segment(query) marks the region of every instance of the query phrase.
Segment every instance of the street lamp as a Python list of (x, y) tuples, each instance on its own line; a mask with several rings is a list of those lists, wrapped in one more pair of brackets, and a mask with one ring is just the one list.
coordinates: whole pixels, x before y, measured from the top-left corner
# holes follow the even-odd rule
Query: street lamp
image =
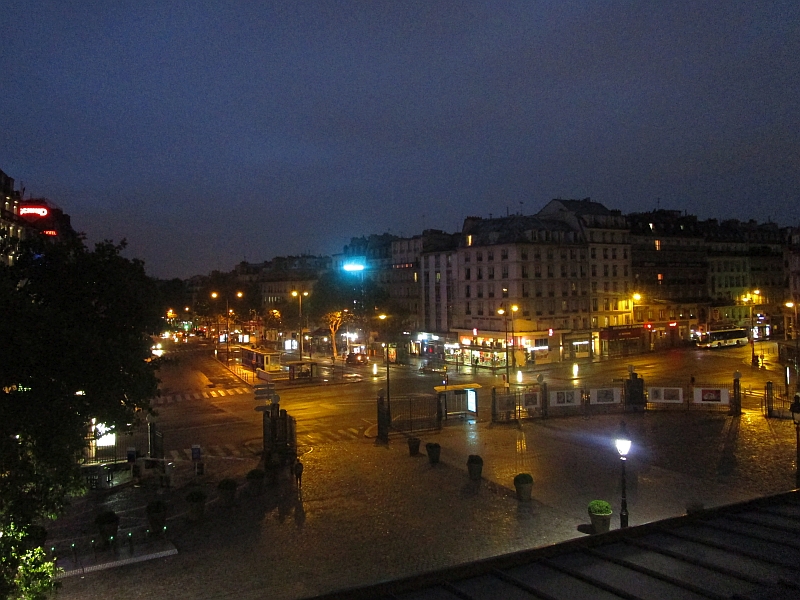
[(625, 467), (628, 453), (631, 447), (631, 440), (626, 428), (625, 422), (622, 420), (620, 428), (615, 440), (615, 445), (621, 461), (621, 499), (620, 522), (620, 528), (628, 528), (628, 514), (626, 492), (626, 471)]
[(294, 297), (298, 298), (299, 306), (299, 320), (300, 324), (299, 329), (299, 352), (301, 361), (303, 357), (303, 335), (302, 312), (302, 301), (303, 297), (307, 297), (309, 292), (305, 291), (301, 292), (296, 291), (292, 291), (291, 294)]
[(795, 364), (796, 380), (795, 382), (797, 386), (797, 378), (800, 371), (800, 365), (798, 364), (800, 361), (800, 346), (798, 345), (800, 342), (800, 338), (798, 338), (798, 307), (796, 302), (789, 301), (785, 303), (786, 307), (794, 309), (794, 319), (792, 323), (792, 330), (795, 343), (795, 352), (794, 356)]
[(791, 405), (790, 409), (795, 426), (796, 432), (796, 486), (800, 488), (800, 394), (795, 394), (793, 403)]
[(496, 310), (498, 314), (504, 317), (505, 332), (504, 343), (505, 341), (506, 366), (505, 387), (505, 391), (508, 392), (510, 385), (510, 370), (509, 355), (508, 332), (508, 322), (507, 311), (502, 307)]
[[(229, 307), (229, 299), (226, 293), (225, 299), (226, 301), (226, 365), (229, 365), (230, 343), (230, 316), (231, 310)], [(211, 297), (216, 300), (219, 296), (219, 293), (215, 291), (211, 293)], [(239, 291), (235, 293), (238, 299), (243, 297), (243, 292)]]
[[(386, 392), (387, 410), (391, 416), (390, 397), (390, 373), (389, 350), (389, 345), (387, 341), (386, 343), (382, 343), (382, 345), (385, 349), (386, 380)], [(382, 317), (385, 318), (385, 315)]]
[(758, 362), (755, 352), (754, 316), (753, 309), (753, 305), (756, 298), (760, 294), (760, 290), (754, 290), (751, 296), (750, 292), (742, 298), (742, 302), (748, 303), (749, 309), (750, 325), (751, 347), (751, 363), (754, 367)]

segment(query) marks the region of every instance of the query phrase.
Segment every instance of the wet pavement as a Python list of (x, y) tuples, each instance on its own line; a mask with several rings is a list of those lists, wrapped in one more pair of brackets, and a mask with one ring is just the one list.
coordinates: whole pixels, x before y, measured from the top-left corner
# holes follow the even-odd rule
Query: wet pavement
[[(501, 424), (468, 421), (422, 435), (421, 455), (410, 456), (404, 436), (393, 435), (385, 446), (370, 437), (314, 446), (301, 458), (305, 466), (301, 491), (287, 474), (259, 497), (248, 494), (243, 482), (246, 472), (257, 465), (257, 458), (207, 458), (204, 475), (195, 476), (190, 461), (177, 462), (172, 488), (161, 488), (153, 476), (140, 485), (93, 493), (76, 501), (66, 515), (50, 527), (49, 546), (55, 546), (65, 569), (94, 560), (88, 540), (94, 535), (93, 515), (107, 506), (122, 514), (121, 533), (133, 532), (138, 544), (147, 544), (144, 506), (155, 497), (165, 499), (171, 507), (164, 543), (177, 549), (177, 554), (63, 578), (59, 598), (301, 598), (402, 577), (578, 537), (589, 521), (585, 506), (593, 499), (610, 500), (615, 512), (611, 527), (618, 526), (621, 471), (612, 440), (620, 424), (620, 414)], [(742, 417), (695, 411), (654, 412), (623, 415), (634, 443), (626, 471), (631, 526), (683, 514), (688, 504), (721, 505), (795, 488), (795, 430), (791, 421), (766, 420), (755, 406), (746, 406)], [(207, 491), (209, 498), (202, 521), (188, 520), (186, 493), (196, 486)], [(518, 503), (512, 486), (515, 473), (530, 472), (534, 477), (533, 502)], [(227, 507), (218, 496), (215, 484), (224, 477), (233, 477), (241, 484), (235, 504)], [(484, 462), (481, 482), (469, 480), (466, 463), (469, 454), (480, 454)], [(425, 454), (426, 441), (441, 444), (441, 461), (433, 466)], [(70, 555), (72, 542), (80, 548), (77, 565)]]

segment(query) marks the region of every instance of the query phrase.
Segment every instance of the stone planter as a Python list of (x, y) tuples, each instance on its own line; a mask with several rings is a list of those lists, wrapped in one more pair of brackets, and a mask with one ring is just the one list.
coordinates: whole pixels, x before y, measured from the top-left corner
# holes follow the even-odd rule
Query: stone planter
[(163, 532), (166, 526), (167, 512), (167, 506), (162, 500), (155, 500), (147, 505), (146, 513), (151, 533), (157, 535)]
[(468, 473), (469, 475), (469, 479), (473, 481), (480, 481), (482, 476), (482, 472), (483, 462), (482, 458), (478, 455), (469, 455), (467, 462)]
[(609, 531), (612, 512), (611, 506), (607, 501), (595, 500), (589, 503), (588, 511), (592, 526), (595, 534), (604, 533)]
[(407, 439), (409, 451), (410, 456), (415, 456), (419, 454), (419, 448), (421, 443), (420, 438), (414, 437), (410, 437)]
[(108, 544), (112, 538), (116, 539), (118, 532), (120, 517), (113, 511), (106, 511), (99, 514), (95, 519), (95, 523), (98, 529), (99, 535), (103, 544)]
[(430, 464), (437, 464), (439, 461), (441, 448), (439, 443), (426, 443), (426, 450), (429, 460)]
[(605, 533), (609, 531), (610, 529), (611, 514), (602, 515), (590, 513), (589, 514), (593, 530), (595, 534)]
[(253, 469), (246, 474), (246, 487), (247, 491), (250, 496), (258, 496), (263, 494), (266, 478), (266, 472), (260, 469)]
[(187, 515), (190, 521), (198, 521), (202, 519), (204, 515), (206, 497), (205, 493), (200, 490), (194, 490), (187, 495), (186, 499), (188, 503), (188, 511)]
[(226, 478), (220, 481), (218, 485), (218, 490), (221, 501), (224, 506), (232, 506), (235, 501), (237, 486), (235, 480)]
[(522, 502), (527, 502), (531, 501), (532, 488), (533, 484), (533, 477), (528, 473), (520, 473), (514, 477), (514, 483), (517, 499)]

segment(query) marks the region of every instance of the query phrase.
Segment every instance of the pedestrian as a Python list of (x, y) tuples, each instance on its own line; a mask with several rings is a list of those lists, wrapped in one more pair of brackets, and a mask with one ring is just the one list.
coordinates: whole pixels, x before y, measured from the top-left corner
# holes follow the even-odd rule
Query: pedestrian
[(294, 465), (293, 470), (296, 480), (296, 484), (299, 489), (301, 484), (303, 469), (304, 468), (302, 463), (298, 458)]

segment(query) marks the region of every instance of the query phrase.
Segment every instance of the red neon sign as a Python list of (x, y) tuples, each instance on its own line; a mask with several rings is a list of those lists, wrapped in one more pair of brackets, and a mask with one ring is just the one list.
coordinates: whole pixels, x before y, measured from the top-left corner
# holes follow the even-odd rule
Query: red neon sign
[(42, 233), (44, 235), (52, 236), (56, 236), (58, 235), (57, 231), (53, 230), (43, 230)]
[(49, 212), (48, 208), (41, 206), (23, 206), (19, 208), (19, 213), (21, 216), (30, 215), (34, 216), (43, 217), (48, 216)]

